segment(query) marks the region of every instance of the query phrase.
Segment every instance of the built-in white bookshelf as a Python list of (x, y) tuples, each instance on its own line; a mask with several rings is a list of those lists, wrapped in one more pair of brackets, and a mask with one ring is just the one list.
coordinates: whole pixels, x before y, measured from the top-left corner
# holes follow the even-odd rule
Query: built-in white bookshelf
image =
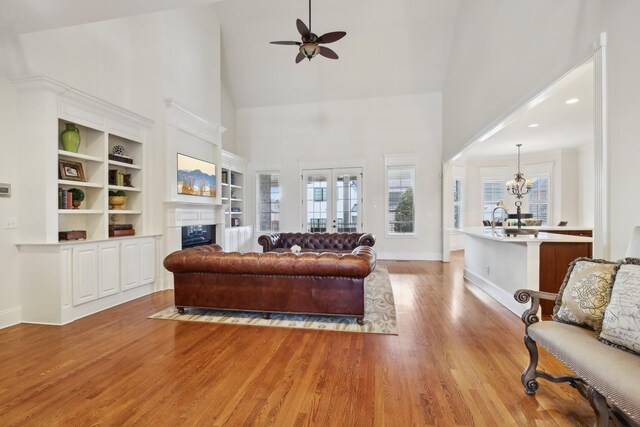
[[(25, 122), (22, 145), (32, 160), (31, 167), (25, 168), (24, 174), (27, 179), (22, 187), (28, 196), (21, 199), (21, 209), (26, 213), (21, 222), (19, 233), (21, 243), (58, 243), (61, 231), (86, 231), (86, 241), (97, 241), (109, 238), (109, 226), (115, 220), (120, 223), (132, 224), (136, 237), (149, 232), (145, 228), (145, 175), (144, 167), (145, 141), (153, 122), (137, 114), (91, 96), (48, 78), (34, 77), (15, 81), (20, 93), (20, 100)], [(80, 141), (77, 152), (65, 150), (60, 137), (70, 123), (78, 130)], [(61, 197), (63, 192), (76, 188), (84, 193), (84, 199), (76, 209)], [(121, 211), (109, 205), (109, 192), (123, 191), (127, 198)], [(127, 182), (116, 182), (109, 176), (119, 171)], [(116, 146), (121, 147), (118, 151), (120, 157), (111, 157)]]
[[(236, 227), (245, 226), (244, 207), (244, 195), (245, 177), (244, 160), (230, 153), (223, 152), (223, 162), (221, 170), (221, 200), (225, 215), (225, 227)], [(229, 163), (224, 163), (225, 159)]]
[[(21, 143), (24, 168), (20, 171), (20, 220), (18, 246), (21, 260), (20, 287), (23, 296), (21, 310), (23, 323), (63, 324), (154, 291), (157, 269), (160, 264), (158, 255), (159, 235), (149, 231), (145, 219), (150, 216), (145, 201), (145, 142), (153, 121), (46, 77), (28, 77), (13, 81), (19, 94), (22, 128)], [(73, 124), (81, 137), (77, 152), (65, 150), (59, 135), (67, 128), (67, 124)], [(136, 235), (110, 238), (109, 226), (114, 220), (122, 224), (132, 224)], [(62, 190), (68, 191), (75, 188), (84, 192), (84, 198), (75, 210), (68, 199), (62, 200)], [(122, 191), (127, 198), (121, 210), (109, 205), (109, 191)], [(122, 182), (110, 181), (110, 171), (120, 171)], [(61, 240), (60, 232), (81, 231), (72, 235), (62, 236), (73, 240)], [(115, 146), (122, 146), (116, 152), (126, 157), (110, 158)], [(87, 233), (85, 239), (76, 240), (83, 232)]]

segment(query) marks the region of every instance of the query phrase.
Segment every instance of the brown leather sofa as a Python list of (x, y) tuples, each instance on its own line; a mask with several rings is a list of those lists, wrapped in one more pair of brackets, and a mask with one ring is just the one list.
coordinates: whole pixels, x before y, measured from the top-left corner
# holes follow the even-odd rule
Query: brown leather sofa
[(355, 316), (360, 324), (364, 315), (364, 279), (373, 271), (376, 261), (375, 253), (371, 247), (358, 247), (348, 254), (328, 253), (226, 253), (216, 244), (196, 247), (174, 252), (165, 258), (163, 266), (174, 274), (174, 288), (175, 304), (180, 313), (184, 313), (186, 307), (193, 307), (262, 312), (267, 318), (269, 313), (278, 312)]
[(366, 246), (373, 247), (375, 243), (375, 235), (368, 233), (273, 233), (271, 234), (262, 235), (258, 238), (258, 242), (263, 248), (263, 252), (289, 252), (292, 246), (297, 245), (301, 247), (301, 252), (326, 252), (349, 253), (359, 246)]

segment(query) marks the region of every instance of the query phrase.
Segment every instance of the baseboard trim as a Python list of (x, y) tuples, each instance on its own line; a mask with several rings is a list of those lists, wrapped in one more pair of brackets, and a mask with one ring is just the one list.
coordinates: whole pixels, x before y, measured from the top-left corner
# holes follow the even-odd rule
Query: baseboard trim
[(442, 253), (416, 252), (377, 252), (377, 259), (382, 260), (413, 260), (436, 261), (442, 261)]
[(514, 313), (519, 316), (528, 308), (524, 305), (519, 303), (514, 299), (513, 295), (503, 289), (494, 283), (475, 273), (465, 268), (464, 271), (464, 278), (470, 282), (501, 304)]
[(20, 306), (16, 307), (12, 307), (8, 309), (2, 310), (0, 312), (0, 329), (15, 325), (21, 323), (22, 317), (22, 310)]

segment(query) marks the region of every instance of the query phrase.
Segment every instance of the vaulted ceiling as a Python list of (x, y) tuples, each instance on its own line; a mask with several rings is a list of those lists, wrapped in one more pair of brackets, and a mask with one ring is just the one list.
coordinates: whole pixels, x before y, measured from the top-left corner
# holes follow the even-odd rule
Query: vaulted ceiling
[(276, 46), (268, 43), (274, 40), (300, 40), (295, 24), (297, 17), (308, 22), (308, 0), (58, 0), (54, 1), (32, 0), (0, 0), (0, 36), (50, 29), (206, 3), (215, 3), (220, 17), (222, 44), (223, 83), (238, 108), (410, 94), (441, 91), (454, 34), (459, 0), (315, 0), (312, 4), (313, 32), (319, 35), (330, 31), (345, 30), (348, 36), (329, 46), (340, 55), (339, 61), (320, 57), (295, 65), (297, 46)]
[(341, 58), (336, 60), (319, 57), (296, 64), (297, 46), (269, 45), (270, 40), (301, 40), (295, 24), (297, 17), (308, 22), (308, 0), (225, 0), (216, 5), (220, 17), (222, 37), (223, 82), (238, 108), (400, 95), (441, 91), (454, 34), (459, 0), (317, 0), (312, 2), (312, 30), (317, 34), (341, 30), (347, 32), (347, 36), (341, 40), (329, 45)]

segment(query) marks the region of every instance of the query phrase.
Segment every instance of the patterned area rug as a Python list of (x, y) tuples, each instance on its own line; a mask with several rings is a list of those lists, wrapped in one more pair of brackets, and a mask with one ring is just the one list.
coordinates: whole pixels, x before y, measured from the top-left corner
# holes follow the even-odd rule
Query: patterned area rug
[(179, 315), (174, 306), (148, 317), (154, 319), (162, 319), (246, 325), (339, 331), (397, 335), (396, 309), (388, 272), (386, 266), (377, 265), (374, 270), (365, 280), (365, 312), (363, 325), (358, 325), (353, 317), (324, 316), (291, 314), (272, 314), (271, 319), (263, 319), (260, 313), (226, 311), (206, 309), (187, 308), (185, 315)]

